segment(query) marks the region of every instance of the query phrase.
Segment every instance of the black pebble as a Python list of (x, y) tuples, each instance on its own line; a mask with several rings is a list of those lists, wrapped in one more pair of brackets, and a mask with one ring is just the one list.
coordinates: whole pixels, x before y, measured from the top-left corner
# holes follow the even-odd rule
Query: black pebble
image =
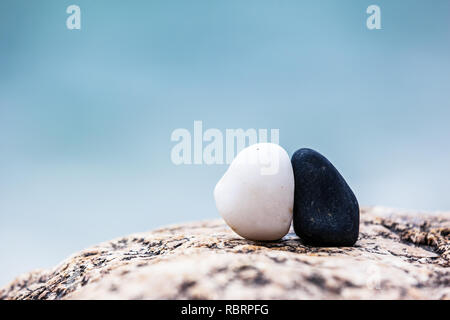
[(313, 150), (304, 148), (299, 150), (294, 153), (291, 160), (293, 168), (295, 181), (294, 206), (293, 222), (295, 232), (305, 244), (315, 246), (352, 246), (357, 240), (359, 232), (359, 207), (356, 197), (344, 179), (334, 166), (321, 154)]

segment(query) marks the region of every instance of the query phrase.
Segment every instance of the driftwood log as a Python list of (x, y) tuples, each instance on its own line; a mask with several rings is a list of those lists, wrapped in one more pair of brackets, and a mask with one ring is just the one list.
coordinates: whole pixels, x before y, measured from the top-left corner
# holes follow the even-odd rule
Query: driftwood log
[(361, 224), (359, 240), (353, 248), (321, 248), (305, 246), (293, 232), (277, 242), (253, 242), (240, 238), (227, 227), (222, 220), (216, 220), (174, 225), (149, 232), (134, 234), (103, 243), (75, 254), (51, 270), (37, 270), (20, 276), (0, 291), (0, 299), (339, 299), (450, 299), (450, 213), (423, 213), (405, 212), (379, 207), (361, 209)]

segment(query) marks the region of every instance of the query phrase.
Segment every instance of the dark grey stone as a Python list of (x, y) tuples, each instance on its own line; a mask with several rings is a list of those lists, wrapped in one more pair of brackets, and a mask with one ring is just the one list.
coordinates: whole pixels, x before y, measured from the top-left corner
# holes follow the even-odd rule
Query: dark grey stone
[(315, 246), (352, 246), (357, 240), (359, 232), (359, 206), (355, 195), (337, 169), (321, 154), (311, 149), (303, 148), (294, 153), (291, 160), (293, 167), (295, 184), (293, 223), (295, 232), (305, 244)]

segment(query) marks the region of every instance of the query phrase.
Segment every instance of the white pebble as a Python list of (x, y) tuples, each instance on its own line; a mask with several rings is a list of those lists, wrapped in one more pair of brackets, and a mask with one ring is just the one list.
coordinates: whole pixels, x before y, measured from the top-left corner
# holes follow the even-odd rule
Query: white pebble
[(259, 143), (244, 149), (237, 155), (224, 175), (217, 184), (214, 191), (214, 195), (217, 209), (229, 227), (242, 237), (252, 240), (268, 241), (280, 239), (288, 233), (292, 219), (294, 192), (294, 180), (293, 171), (290, 159), (286, 151), (277, 144), (267, 143)]

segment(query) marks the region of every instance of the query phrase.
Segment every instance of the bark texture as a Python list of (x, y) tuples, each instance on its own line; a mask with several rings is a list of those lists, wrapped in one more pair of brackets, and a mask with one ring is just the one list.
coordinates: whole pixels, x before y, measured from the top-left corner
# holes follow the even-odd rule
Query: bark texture
[(277, 242), (253, 242), (240, 238), (227, 227), (222, 220), (216, 220), (174, 225), (149, 232), (133, 234), (103, 243), (75, 254), (51, 270), (39, 270), (24, 274), (0, 290), (0, 299), (269, 299), (450, 299), (450, 213), (423, 213), (405, 212), (379, 207), (361, 209), (361, 225), (359, 239), (354, 247), (344, 248), (321, 248), (305, 246), (293, 232)]

